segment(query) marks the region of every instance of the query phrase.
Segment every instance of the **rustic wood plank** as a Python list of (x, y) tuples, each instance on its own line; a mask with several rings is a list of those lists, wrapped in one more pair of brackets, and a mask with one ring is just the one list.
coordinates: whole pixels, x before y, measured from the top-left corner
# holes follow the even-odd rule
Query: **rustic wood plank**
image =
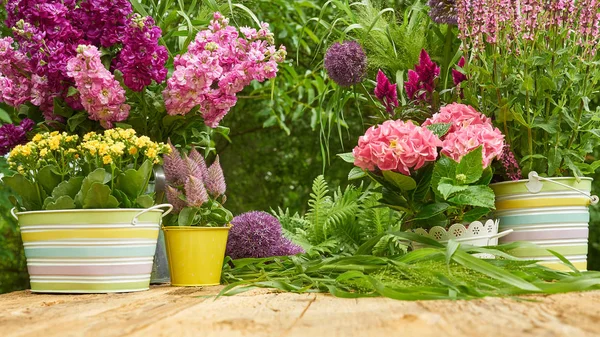
[(544, 296), (528, 296), (523, 299), (491, 298), (469, 301), (426, 301), (410, 302), (396, 301), (383, 298), (341, 299), (323, 294), (295, 294), (258, 290), (231, 297), (214, 298), (221, 287), (199, 288), (179, 288), (160, 286), (145, 292), (124, 294), (77, 295), (49, 295), (33, 294), (28, 291), (0, 295), (0, 336), (200, 336), (204, 337), (271, 336), (289, 337), (304, 336), (345, 336), (413, 335), (422, 336), (507, 336), (600, 336), (600, 291)]

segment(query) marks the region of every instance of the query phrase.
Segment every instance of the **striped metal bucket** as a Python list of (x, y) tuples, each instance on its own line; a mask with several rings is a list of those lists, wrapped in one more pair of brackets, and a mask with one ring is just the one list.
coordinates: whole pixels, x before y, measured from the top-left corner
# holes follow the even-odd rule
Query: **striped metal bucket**
[(589, 206), (595, 197), (590, 195), (592, 178), (580, 178), (579, 181), (572, 177), (560, 178), (542, 178), (533, 173), (530, 179), (492, 184), (490, 186), (496, 194), (496, 216), (500, 221), (500, 230), (512, 229), (513, 232), (501, 239), (499, 243), (508, 243), (516, 241), (533, 242), (536, 246), (518, 248), (510, 252), (515, 256), (538, 260), (541, 264), (554, 269), (567, 270), (569, 268), (548, 250), (555, 251), (566, 257), (578, 270), (587, 270)]
[[(25, 252), (32, 291), (46, 293), (100, 293), (141, 291), (149, 289), (150, 276), (162, 217), (170, 212), (172, 205), (164, 204), (145, 209), (93, 209), (38, 211), (12, 213), (18, 219)], [(169, 208), (165, 213), (161, 208)]]

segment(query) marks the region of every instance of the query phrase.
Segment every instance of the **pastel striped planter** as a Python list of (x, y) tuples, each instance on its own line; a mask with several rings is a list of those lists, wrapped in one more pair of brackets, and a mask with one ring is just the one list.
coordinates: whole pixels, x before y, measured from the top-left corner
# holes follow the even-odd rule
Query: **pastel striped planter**
[[(150, 276), (162, 217), (170, 211), (171, 205), (161, 205), (146, 209), (102, 209), (41, 211), (21, 212), (14, 214), (18, 220), (23, 241), (32, 292), (49, 293), (100, 293), (141, 291), (149, 289)], [(163, 212), (159, 207), (169, 207), (168, 212)]]
[(534, 184), (528, 184), (529, 179), (512, 182), (495, 183), (490, 185), (496, 195), (496, 216), (500, 221), (500, 230), (513, 229), (512, 233), (500, 239), (500, 243), (508, 243), (518, 241), (525, 241), (533, 243), (538, 247), (525, 247), (516, 249), (511, 252), (515, 256), (539, 260), (541, 264), (555, 269), (569, 270), (564, 264), (548, 250), (552, 250), (564, 255), (578, 270), (587, 270), (588, 231), (588, 225), (590, 217), (588, 207), (591, 202), (591, 178), (580, 178), (579, 182), (575, 178), (568, 177), (564, 178), (553, 178), (549, 181), (540, 180), (536, 189)]

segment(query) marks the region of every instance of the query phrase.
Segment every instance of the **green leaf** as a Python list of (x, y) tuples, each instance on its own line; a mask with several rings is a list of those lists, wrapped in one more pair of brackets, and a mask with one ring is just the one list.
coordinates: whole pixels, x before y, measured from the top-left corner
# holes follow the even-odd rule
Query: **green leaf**
[(358, 167), (355, 167), (351, 169), (348, 175), (348, 180), (354, 180), (362, 178), (368, 175), (364, 172), (364, 170)]
[(450, 206), (446, 203), (434, 203), (428, 205), (424, 207), (417, 213), (413, 219), (414, 220), (421, 220), (428, 219), (444, 212)]
[(38, 186), (34, 183), (30, 181), (20, 174), (16, 174), (9, 177), (3, 177), (2, 180), (13, 192), (21, 198), (24, 208), (29, 211), (36, 210), (40, 210), (42, 207), (42, 199), (38, 191)]
[(477, 181), (476, 185), (489, 185), (493, 177), (493, 171), (491, 167), (492, 166), (490, 166), (483, 170), (483, 172), (481, 178)]
[(134, 200), (145, 191), (145, 187), (146, 177), (141, 175), (137, 170), (133, 169), (129, 169), (117, 176), (116, 186), (128, 196), (130, 200)]
[(452, 125), (452, 123), (437, 123), (429, 125), (426, 128), (430, 130), (433, 133), (439, 138), (445, 136), (448, 132)]
[(51, 194), (55, 187), (57, 187), (62, 180), (61, 176), (58, 175), (52, 172), (57, 167), (50, 165), (43, 167), (38, 173), (37, 177), (40, 184), (44, 189), (47, 194)]
[(67, 97), (71, 97), (79, 93), (79, 92), (75, 87), (71, 86), (68, 89)]
[(404, 211), (408, 210), (410, 206), (408, 205), (407, 201), (404, 197), (393, 191), (389, 189), (384, 187), (382, 190), (382, 197), (380, 200), (380, 202), (392, 208), (397, 210)]
[(476, 221), (481, 219), (485, 216), (490, 212), (490, 208), (480, 207), (476, 207), (464, 213), (463, 220), (465, 222), (471, 222)]
[(80, 191), (76, 194), (75, 201), (76, 205), (80, 208), (85, 208), (83, 206), (88, 194), (90, 191), (93, 184), (97, 183), (104, 184), (106, 175), (107, 172), (102, 168), (98, 168), (89, 174), (83, 179)]
[(181, 226), (191, 226), (194, 224), (194, 220), (198, 212), (198, 208), (186, 207), (179, 213), (178, 218), (178, 225)]
[(532, 76), (530, 75), (526, 75), (523, 79), (522, 88), (523, 90), (528, 91), (532, 91), (534, 88), (534, 80)]
[(57, 199), (62, 196), (68, 196), (72, 199), (74, 199), (81, 188), (84, 177), (73, 177), (68, 180), (62, 182), (52, 190), (52, 198)]
[(438, 188), (439, 183), (442, 178), (447, 178), (454, 179), (456, 175), (456, 163), (450, 158), (444, 155), (442, 155), (435, 164), (431, 181), (431, 187), (435, 194), (441, 197), (442, 195)]
[(337, 154), (337, 156), (341, 158), (343, 160), (348, 163), (354, 164), (355, 158), (352, 152), (348, 152), (350, 153), (345, 153)]
[(74, 209), (77, 207), (76, 206), (73, 200), (70, 196), (64, 195), (59, 197), (54, 201), (49, 202), (45, 207), (46, 210), (57, 210), (70, 209)]
[(553, 147), (554, 148), (551, 148), (548, 154), (548, 175), (550, 176), (554, 176), (557, 172), (560, 167), (560, 165), (562, 161), (562, 155), (560, 151)]
[[(456, 168), (456, 176), (460, 174), (465, 174), (466, 180), (459, 182), (463, 184), (468, 184), (473, 183), (479, 180), (481, 176), (483, 171), (482, 158), (482, 145), (467, 154), (461, 159)], [(454, 180), (458, 180), (456, 177)]]
[(382, 171), (384, 178), (394, 186), (403, 191), (409, 191), (415, 189), (417, 185), (415, 180), (408, 176), (398, 173), (391, 171)]
[(524, 119), (522, 110), (519, 107), (515, 109), (511, 109), (511, 112), (513, 117), (517, 122), (523, 126), (527, 127), (529, 126), (525, 119)]
[(148, 208), (153, 206), (154, 204), (154, 200), (151, 195), (145, 194), (144, 195), (140, 195), (136, 200), (136, 202), (140, 207), (144, 208)]
[(134, 208), (135, 206), (129, 198), (126, 193), (116, 188), (114, 188), (112, 192), (112, 195), (117, 199), (119, 203), (121, 208)]
[(80, 112), (68, 118), (67, 123), (68, 129), (70, 132), (74, 132), (77, 128), (80, 125), (88, 120), (89, 115), (85, 112)]
[(465, 190), (460, 192), (448, 200), (451, 202), (460, 205), (468, 205), (493, 209), (495, 209), (495, 196), (493, 190), (487, 186), (476, 185), (478, 186), (468, 186)]
[(428, 195), (430, 190), (432, 177), (433, 173), (433, 165), (428, 165), (419, 170), (415, 177), (417, 183), (417, 187), (413, 190), (412, 195), (412, 201), (421, 201), (425, 199)]
[(6, 123), (8, 123), (12, 124), (12, 120), (10, 116), (4, 109), (0, 108), (0, 120)]
[(470, 186), (464, 185), (455, 185), (453, 180), (449, 178), (442, 178), (439, 183), (437, 187), (437, 189), (443, 198), (444, 200), (448, 200), (451, 196), (459, 192), (465, 191)]
[(83, 199), (82, 208), (87, 209), (95, 209), (116, 208), (119, 206), (119, 202), (115, 197), (111, 195), (111, 189), (107, 186), (102, 183), (93, 182), (88, 190), (88, 192)]

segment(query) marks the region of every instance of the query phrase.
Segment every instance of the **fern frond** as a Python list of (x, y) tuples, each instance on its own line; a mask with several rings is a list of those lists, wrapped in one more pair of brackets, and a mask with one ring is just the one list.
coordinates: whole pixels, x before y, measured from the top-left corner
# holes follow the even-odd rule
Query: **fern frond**
[(323, 175), (320, 175), (314, 180), (312, 188), (311, 198), (308, 202), (309, 209), (306, 215), (306, 220), (308, 220), (310, 224), (307, 229), (308, 237), (309, 241), (316, 244), (326, 241), (328, 237), (327, 220), (332, 204), (332, 199), (328, 196), (329, 190), (327, 183)]

